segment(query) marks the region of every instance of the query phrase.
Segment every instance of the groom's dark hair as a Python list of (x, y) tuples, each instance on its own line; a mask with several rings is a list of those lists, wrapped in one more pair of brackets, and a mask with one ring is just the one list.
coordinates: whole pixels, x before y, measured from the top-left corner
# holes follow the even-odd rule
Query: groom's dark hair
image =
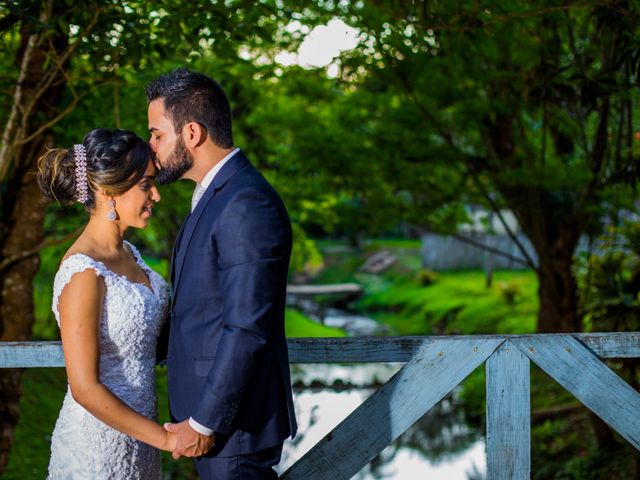
[(200, 124), (206, 129), (214, 144), (222, 148), (229, 148), (233, 146), (230, 106), (222, 88), (215, 80), (203, 74), (190, 71), (185, 68), (178, 68), (152, 81), (145, 89), (147, 96), (148, 102), (158, 99), (163, 99), (166, 113), (172, 122), (176, 132), (180, 131), (187, 122), (196, 122)]

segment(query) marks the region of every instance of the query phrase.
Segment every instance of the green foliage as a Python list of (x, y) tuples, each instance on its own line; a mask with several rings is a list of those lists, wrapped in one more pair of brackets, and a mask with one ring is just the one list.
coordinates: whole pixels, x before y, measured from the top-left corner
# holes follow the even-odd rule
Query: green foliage
[[(563, 235), (576, 242), (582, 232), (601, 234), (603, 217), (615, 218), (621, 208), (635, 209), (640, 144), (632, 139), (637, 129), (639, 18), (637, 2), (566, 2), (560, 9), (555, 2), (344, 2), (148, 1), (118, 2), (93, 0), (85, 3), (55, 2), (54, 22), (38, 22), (38, 1), (0, 2), (0, 89), (3, 93), (0, 120), (5, 125), (18, 72), (15, 66), (23, 27), (66, 34), (75, 49), (65, 66), (68, 85), (58, 111), (69, 110), (51, 129), (57, 146), (68, 146), (96, 126), (129, 128), (143, 135), (147, 128), (143, 86), (155, 76), (182, 64), (207, 73), (220, 81), (232, 100), (236, 141), (279, 190), (290, 211), (296, 237), (292, 269), (313, 271), (322, 261), (312, 236), (341, 235), (357, 245), (363, 235), (383, 233), (403, 222), (441, 232), (453, 231), (465, 218), (464, 204), (512, 208), (541, 252)], [(352, 251), (342, 263), (326, 257), (317, 281), (361, 281), (368, 291), (357, 307), (390, 324), (396, 334), (451, 333), (523, 333), (535, 331), (537, 281), (531, 272), (495, 272), (496, 287), (485, 289), (483, 272), (442, 273), (435, 284), (422, 285), (413, 278), (420, 264), (415, 255), (399, 254), (398, 264), (381, 277), (359, 274), (362, 252)], [(591, 330), (638, 330), (637, 247), (628, 246), (588, 260), (579, 272), (582, 305)], [(322, 69), (277, 66), (272, 59), (280, 50), (297, 48), (303, 35), (286, 27), (293, 18), (309, 26), (339, 15), (362, 32), (359, 47), (340, 56), (340, 77), (329, 80)], [(130, 238), (166, 272), (172, 241), (188, 209), (192, 185), (185, 183), (162, 188), (163, 199), (148, 229), (130, 232)], [(49, 313), (51, 278), (68, 242), (42, 253), (42, 268), (36, 280), (37, 311), (36, 338), (52, 338), (57, 331)], [(45, 228), (49, 239), (60, 238), (81, 226), (87, 215), (78, 208), (63, 211), (52, 205), (48, 211)], [(568, 461), (576, 436), (566, 438), (566, 449), (550, 440), (565, 427), (551, 424), (541, 444), (544, 458), (567, 452), (567, 472), (578, 477), (591, 460), (588, 455)], [(317, 327), (288, 311), (288, 333), (306, 335)], [(29, 128), (36, 128), (52, 120), (39, 115)], [(500, 281), (511, 287), (501, 294)], [(56, 57), (44, 59), (55, 68)]]
[(3, 480), (20, 480), (34, 478), (45, 478), (50, 454), (50, 440), (58, 413), (61, 407), (67, 384), (66, 374), (63, 368), (47, 368), (26, 370), (22, 379), (22, 394), (20, 404), (20, 419), (14, 433), (15, 437), (7, 468), (2, 476)]
[(426, 268), (422, 268), (416, 275), (416, 279), (421, 286), (427, 286), (433, 284), (437, 281), (438, 275), (437, 273)]
[(520, 285), (516, 282), (504, 282), (497, 285), (503, 298), (508, 305), (515, 305), (517, 297), (521, 296), (521, 290)]
[(578, 272), (581, 288), (581, 301), (586, 321), (593, 331), (637, 331), (640, 327), (640, 223), (626, 222), (619, 228), (612, 228), (607, 236), (602, 239), (600, 248), (602, 253), (595, 253), (581, 260), (576, 267)]
[[(393, 266), (379, 275), (366, 274), (359, 271), (371, 249), (345, 249), (323, 243), (324, 267), (313, 279), (317, 283), (359, 282), (365, 288), (365, 295), (352, 306), (361, 313), (371, 316), (391, 328), (390, 335), (459, 334), (492, 333), (533, 333), (535, 329), (538, 306), (536, 275), (531, 271), (498, 271), (494, 273), (494, 286), (488, 290), (485, 285), (485, 274), (481, 271), (453, 271), (439, 272), (435, 284), (422, 285), (416, 275), (422, 267), (418, 250), (401, 248), (391, 249), (397, 259)], [(499, 283), (513, 284), (522, 293), (514, 299), (514, 304), (506, 304), (500, 290)], [(384, 242), (370, 242), (377, 248), (391, 248)]]
[(291, 259), (290, 271), (297, 272), (307, 271), (314, 272), (322, 265), (322, 256), (315, 243), (305, 232), (297, 222), (292, 225), (293, 231), (293, 247)]
[(486, 290), (484, 273), (480, 271), (471, 272), (441, 272), (437, 283), (425, 287), (413, 282), (368, 282), (368, 278), (360, 277), (368, 287), (368, 295), (358, 304), (358, 308), (375, 312), (374, 317), (391, 326), (393, 334), (400, 335), (432, 334), (510, 333), (530, 333), (535, 331), (537, 304), (535, 275), (530, 272), (495, 272), (495, 280), (519, 278), (523, 285), (523, 296), (513, 305), (506, 305), (497, 287)]

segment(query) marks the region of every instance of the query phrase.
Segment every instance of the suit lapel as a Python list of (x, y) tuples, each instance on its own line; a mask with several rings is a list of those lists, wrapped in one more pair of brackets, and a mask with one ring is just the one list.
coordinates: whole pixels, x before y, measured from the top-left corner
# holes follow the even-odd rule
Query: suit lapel
[(192, 212), (190, 212), (185, 218), (182, 224), (176, 237), (172, 251), (171, 259), (170, 264), (170, 279), (173, 290), (175, 290), (175, 266), (176, 256), (180, 246), (185, 228), (186, 224), (190, 218)]
[(182, 269), (191, 239), (194, 231), (208, 203), (233, 175), (246, 166), (250, 164), (245, 155), (240, 151), (229, 160), (215, 176), (213, 180), (199, 201), (195, 209), (184, 223), (179, 242), (176, 242), (174, 280), (174, 299), (177, 294), (182, 272)]

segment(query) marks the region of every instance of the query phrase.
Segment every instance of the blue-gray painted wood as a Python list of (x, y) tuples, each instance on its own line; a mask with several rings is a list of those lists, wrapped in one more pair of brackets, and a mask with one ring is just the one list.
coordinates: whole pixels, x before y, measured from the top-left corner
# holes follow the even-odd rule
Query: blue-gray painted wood
[(0, 368), (64, 367), (64, 359), (61, 346), (61, 342), (47, 341), (31, 341), (27, 342), (0, 342)]
[(487, 478), (493, 480), (517, 480), (530, 478), (530, 431), (531, 427), (530, 416), (530, 362), (512, 342), (506, 341), (486, 362), (486, 417), (487, 433), (486, 437), (487, 465)]
[(628, 440), (636, 448), (640, 450), (640, 395), (610, 369), (590, 350), (578, 340), (569, 336), (544, 336), (512, 340), (521, 351), (585, 405)]
[[(357, 471), (460, 382), (471, 371), (485, 360), (502, 342), (508, 342), (487, 362), (488, 384), (488, 468), (493, 472), (506, 462), (515, 468), (526, 463), (523, 452), (528, 449), (522, 438), (513, 440), (517, 452), (500, 453), (508, 441), (509, 427), (498, 424), (505, 420), (522, 426), (511, 428), (511, 434), (524, 432), (524, 423), (529, 423), (529, 395), (522, 393), (525, 383), (522, 358), (517, 359), (508, 343), (515, 345), (634, 445), (639, 449), (640, 425), (637, 414), (640, 409), (640, 396), (596, 358), (640, 358), (640, 332), (616, 333), (452, 336), (441, 337), (377, 337), (292, 339), (288, 340), (291, 363), (331, 363), (410, 362), (395, 376), (288, 471), (285, 478), (347, 478)], [(60, 342), (0, 342), (0, 368), (64, 367), (64, 360)], [(512, 394), (500, 397), (501, 384), (511, 385)], [(468, 352), (469, 345), (479, 346), (474, 355)], [(521, 478), (507, 475), (500, 477), (492, 473), (488, 478)], [(513, 413), (517, 405), (524, 410), (517, 415)], [(528, 431), (521, 436), (530, 442)], [(522, 458), (516, 462), (509, 458)]]
[(582, 342), (597, 354), (600, 358), (640, 358), (640, 332), (617, 332), (615, 333), (600, 333), (578, 334), (572, 335)]
[(499, 338), (487, 339), (460, 339), (450, 338), (446, 340), (436, 340), (425, 347), (395, 375), (299, 460), (281, 477), (287, 480), (325, 480), (349, 479), (447, 394), (476, 368), (483, 363), (504, 340)]
[(393, 362), (407, 362), (421, 349), (430, 344), (436, 337), (419, 337), (361, 337), (339, 338), (296, 338), (288, 340), (289, 358), (291, 363), (370, 363)]
[[(448, 341), (458, 339), (481, 339), (542, 338), (559, 336), (556, 334), (545, 334), (541, 335), (493, 335), (455, 336), (375, 337), (332, 338), (296, 338), (288, 340), (290, 363), (358, 363), (407, 362), (423, 347), (436, 340)], [(64, 365), (59, 342), (0, 342), (0, 368), (31, 367), (59, 367)], [(581, 341), (602, 358), (640, 358), (640, 332), (626, 332), (624, 333), (593, 333), (572, 335)]]
[[(426, 336), (404, 337), (362, 337), (340, 338), (297, 338), (288, 340), (290, 363), (323, 363), (334, 362), (338, 363), (397, 362), (407, 362), (422, 347), (435, 340), (467, 339), (491, 339), (528, 338), (532, 335), (476, 335), (472, 336)], [(629, 332), (617, 333), (600, 333), (578, 334), (572, 335), (578, 338), (602, 358), (640, 358), (640, 332)], [(568, 334), (537, 334), (532, 336), (542, 338)]]

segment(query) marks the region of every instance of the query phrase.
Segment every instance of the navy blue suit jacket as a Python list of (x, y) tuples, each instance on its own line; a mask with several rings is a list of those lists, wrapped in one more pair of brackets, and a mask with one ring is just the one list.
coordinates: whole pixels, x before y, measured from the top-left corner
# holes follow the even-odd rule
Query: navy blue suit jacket
[(167, 356), (170, 411), (175, 421), (182, 421), (190, 417), (216, 432), (216, 445), (210, 455), (228, 456), (255, 452), (281, 443), (289, 436), (294, 436), (297, 428), (293, 406), (284, 320), (287, 276), (292, 244), (291, 226), (284, 204), (276, 192), (241, 152), (237, 152), (216, 175), (194, 210), (186, 219), (176, 240), (171, 268), (173, 295)]

